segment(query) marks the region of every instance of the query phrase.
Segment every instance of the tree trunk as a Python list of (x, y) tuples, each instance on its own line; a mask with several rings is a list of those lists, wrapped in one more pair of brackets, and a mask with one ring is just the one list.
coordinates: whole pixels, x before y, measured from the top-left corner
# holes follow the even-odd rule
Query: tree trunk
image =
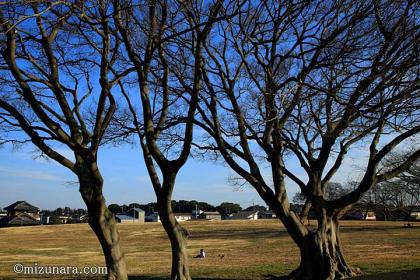
[[(124, 255), (121, 249), (119, 235), (113, 213), (109, 211), (106, 205), (105, 200), (102, 194), (103, 180), (97, 168), (87, 168), (85, 167), (79, 168), (78, 174), (80, 185), (80, 192), (85, 203), (87, 205), (89, 218), (89, 224), (96, 235), (101, 245), (104, 254), (106, 266), (108, 271), (107, 278), (109, 280), (124, 280), (128, 279)], [(96, 163), (92, 165), (96, 167)]]
[(309, 222), (308, 216), (312, 205), (308, 198), (306, 200), (299, 216), (301, 220), (304, 225), (310, 225)]
[(171, 205), (171, 201), (170, 197), (167, 199), (158, 199), (159, 213), (162, 224), (169, 238), (171, 243), (172, 253), (172, 259), (171, 280), (189, 280), (191, 279), (189, 271), (188, 262), (187, 246), (188, 231), (181, 226), (176, 220), (173, 214)]
[(323, 219), (316, 232), (310, 232), (299, 246), (301, 255), (301, 262), (299, 267), (289, 275), (291, 279), (307, 280), (338, 279), (342, 279), (356, 275), (355, 274), (346, 262), (342, 253), (342, 248), (339, 236), (339, 230), (338, 221), (328, 217)]

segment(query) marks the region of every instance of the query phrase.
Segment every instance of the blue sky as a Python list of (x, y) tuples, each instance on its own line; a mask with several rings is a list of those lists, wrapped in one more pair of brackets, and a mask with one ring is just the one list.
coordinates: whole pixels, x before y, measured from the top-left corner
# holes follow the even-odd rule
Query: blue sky
[[(9, 146), (0, 148), (0, 207), (4, 207), (18, 200), (25, 200), (43, 209), (54, 209), (58, 207), (85, 208), (84, 204), (78, 192), (77, 178), (69, 171), (55, 162), (35, 157), (33, 145), (28, 144), (18, 149), (13, 149)], [(99, 164), (105, 180), (104, 193), (108, 203), (127, 204), (132, 202), (145, 203), (155, 201), (155, 197), (145, 168), (136, 146), (125, 145), (117, 147), (101, 147), (99, 154)], [(196, 200), (205, 201), (216, 206), (224, 201), (236, 202), (245, 207), (255, 204), (264, 204), (255, 191), (251, 187), (246, 187), (239, 191), (228, 182), (228, 177), (234, 175), (229, 168), (220, 163), (190, 159), (180, 172), (172, 199)], [(356, 177), (363, 161), (362, 153), (355, 152), (345, 162), (343, 168), (334, 179), (343, 183)], [(288, 181), (288, 190), (290, 199), (298, 189)], [(288, 162), (299, 175), (297, 162), (292, 161)], [(60, 151), (64, 154), (70, 154), (66, 151)]]
[[(67, 206), (74, 208), (86, 208), (78, 192), (77, 178), (65, 168), (54, 162), (39, 158), (34, 158), (34, 148), (29, 144), (16, 150), (6, 147), (0, 148), (0, 207), (4, 207), (18, 200), (25, 200), (43, 209), (52, 209)], [(133, 146), (125, 145), (118, 147), (102, 147), (99, 156), (99, 162), (102, 173), (105, 180), (104, 191), (107, 203), (127, 204), (133, 202), (146, 203), (156, 200), (145, 168), (137, 148)], [(257, 205), (262, 203), (255, 191), (249, 188), (239, 191), (229, 184), (227, 178), (232, 174), (230, 170), (218, 163), (200, 161), (191, 159), (179, 174), (174, 193), (174, 199), (196, 200), (205, 201), (215, 205), (225, 201), (233, 201), (245, 206), (251, 205), (253, 199)]]

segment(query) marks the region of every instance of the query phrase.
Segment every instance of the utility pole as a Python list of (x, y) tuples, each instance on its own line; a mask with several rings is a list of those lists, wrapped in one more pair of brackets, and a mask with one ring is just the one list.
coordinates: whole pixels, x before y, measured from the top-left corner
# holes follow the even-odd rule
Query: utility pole
[(198, 218), (198, 205), (196, 202), (196, 211), (195, 214), (197, 220)]

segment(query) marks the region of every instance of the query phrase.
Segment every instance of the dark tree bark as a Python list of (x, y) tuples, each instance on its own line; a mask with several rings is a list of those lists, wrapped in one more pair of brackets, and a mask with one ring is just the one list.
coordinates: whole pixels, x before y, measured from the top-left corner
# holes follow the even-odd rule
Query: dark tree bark
[[(24, 133), (17, 138), (25, 138), (36, 146), (42, 154), (54, 160), (74, 173), (79, 179), (80, 193), (88, 209), (89, 224), (101, 244), (108, 270), (107, 279), (124, 280), (128, 278), (124, 258), (119, 241), (119, 236), (113, 214), (107, 209), (102, 191), (103, 187), (103, 180), (97, 165), (97, 153), (103, 137), (116, 108), (115, 101), (111, 93), (113, 82), (107, 79), (121, 75), (116, 71), (109, 73), (115, 61), (116, 43), (112, 42), (109, 35), (110, 31), (106, 17), (104, 1), (98, 1), (97, 5), (85, 7), (82, 2), (70, 3), (61, 2), (53, 3), (37, 1), (25, 3), (9, 3), (0, 8), (1, 37), (0, 42), (1, 52), (0, 61), (1, 81), (4, 92), (0, 92), (0, 117), (1, 125), (6, 125), (14, 132), (18, 130)], [(71, 160), (57, 150), (60, 145), (75, 155), (75, 161)], [(93, 89), (92, 82), (97, 84), (100, 90), (91, 104), (84, 105), (92, 96)], [(87, 19), (84, 14), (87, 10), (98, 17)], [(87, 84), (87, 89), (80, 90), (79, 84)], [(96, 73), (99, 79), (95, 82), (93, 77)], [(95, 27), (99, 24), (101, 31)], [(14, 142), (7, 139), (3, 142)]]
[(162, 200), (158, 198), (158, 210), (162, 224), (167, 234), (171, 244), (172, 252), (172, 258), (171, 279), (191, 279), (188, 263), (187, 245), (188, 231), (179, 224), (175, 218), (172, 210), (170, 197)]
[[(213, 24), (221, 19), (217, 18), (222, 8), (222, 1), (217, 0), (205, 9), (201, 4), (179, 1), (150, 1), (146, 12), (133, 5), (113, 1), (113, 17), (127, 53), (129, 62), (135, 71), (135, 79), (139, 89), (140, 102), (136, 102), (120, 83), (120, 88), (127, 102), (131, 116), (130, 120), (135, 126), (131, 129), (138, 134), (145, 163), (156, 195), (160, 219), (171, 243), (172, 251), (172, 259), (171, 280), (191, 280), (188, 266), (187, 243), (188, 233), (176, 220), (171, 208), (171, 201), (177, 175), (188, 159), (192, 145), (194, 122), (201, 87), (202, 73), (202, 53)], [(140, 38), (144, 38), (146, 47), (138, 48)]]
[(335, 218), (326, 216), (321, 222), (316, 232), (309, 232), (301, 244), (298, 244), (301, 256), (300, 264), (298, 268), (290, 274), (290, 279), (339, 279), (351, 277), (356, 275), (347, 263), (343, 255), (341, 243), (339, 235), (339, 229), (338, 220)]
[[(405, 170), (420, 157), (420, 150), (415, 149), (396, 166), (386, 170), (377, 167), (399, 146), (420, 133), (420, 124), (417, 117), (419, 92), (418, 51), (419, 36), (413, 0), (396, 3), (372, 1), (359, 2), (342, 0), (337, 2), (301, 2), (284, 5), (274, 2), (247, 2), (239, 16), (228, 23), (219, 22), (220, 38), (206, 45), (206, 61), (203, 71), (205, 89), (198, 110), (200, 115), (195, 122), (212, 138), (206, 144), (196, 143), (198, 148), (217, 152), (233, 170), (255, 189), (282, 222), (301, 252), (301, 265), (289, 276), (295, 279), (340, 279), (355, 274), (344, 259), (339, 233), (338, 215), (358, 201), (366, 191), (379, 182), (393, 178)], [(344, 160), (356, 145), (366, 142), (366, 167), (362, 174), (363, 178), (354, 190), (336, 197), (329, 197), (326, 188), (342, 165)], [(317, 229), (308, 228), (289, 205), (285, 181), (286, 176), (295, 183), (315, 210), (317, 221)], [(295, 164), (289, 164), (290, 157), (299, 163), (304, 179), (297, 175)], [(264, 163), (271, 168), (270, 176), (263, 176)], [(384, 134), (393, 135), (385, 140)]]
[(120, 240), (114, 215), (108, 208), (105, 202), (105, 199), (102, 193), (103, 185), (103, 179), (95, 162), (87, 162), (79, 158), (76, 163), (76, 171), (80, 184), (80, 188), (79, 190), (88, 210), (89, 218), (89, 224), (96, 235), (101, 245), (104, 254), (106, 266), (108, 271), (107, 278), (108, 280), (127, 279), (127, 272), (124, 255), (121, 248)]

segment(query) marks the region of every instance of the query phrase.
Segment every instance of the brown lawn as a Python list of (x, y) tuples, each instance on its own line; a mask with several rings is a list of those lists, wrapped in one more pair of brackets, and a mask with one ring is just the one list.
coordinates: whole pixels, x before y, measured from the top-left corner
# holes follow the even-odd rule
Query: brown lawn
[[(281, 275), (289, 272), (298, 265), (298, 250), (280, 223), (275, 220), (258, 220), (254, 221), (185, 222), (185, 225), (191, 233), (189, 244), (190, 265), (193, 278), (261, 279), (271, 275)], [(36, 264), (41, 265), (104, 266), (100, 246), (87, 224), (68, 225), (4, 228), (0, 228), (0, 277), (16, 277), (11, 267), (18, 262), (26, 265)], [(420, 222), (410, 229), (402, 228), (403, 222), (342, 221), (342, 239), (346, 255), (351, 265), (358, 267), (367, 274), (389, 271), (396, 271), (420, 268), (420, 253), (418, 247), (420, 236)], [(127, 224), (119, 226), (123, 248), (125, 253), (130, 276), (168, 277), (171, 259), (170, 245), (160, 224), (152, 223), (144, 224)], [(204, 248), (208, 257), (204, 259), (194, 259), (200, 248)], [(224, 259), (217, 256), (224, 254)]]

